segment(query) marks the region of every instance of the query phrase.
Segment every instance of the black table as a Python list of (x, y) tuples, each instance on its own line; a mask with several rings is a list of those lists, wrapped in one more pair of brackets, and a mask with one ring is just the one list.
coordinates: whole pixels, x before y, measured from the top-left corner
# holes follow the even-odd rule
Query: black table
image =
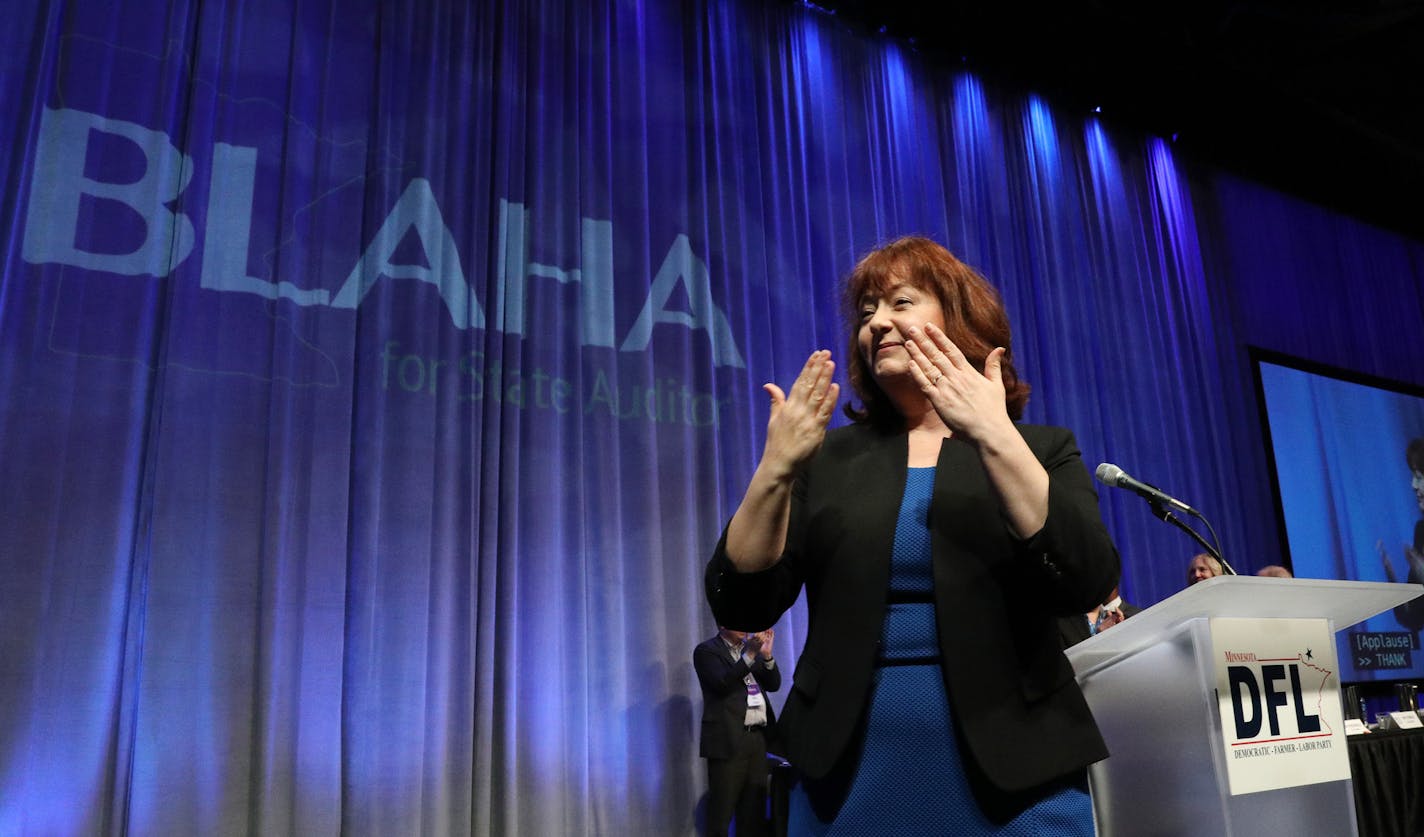
[(1349, 737), (1348, 744), (1358, 825), (1360, 837), (1419, 837), (1424, 834), (1424, 730), (1373, 731), (1373, 734)]

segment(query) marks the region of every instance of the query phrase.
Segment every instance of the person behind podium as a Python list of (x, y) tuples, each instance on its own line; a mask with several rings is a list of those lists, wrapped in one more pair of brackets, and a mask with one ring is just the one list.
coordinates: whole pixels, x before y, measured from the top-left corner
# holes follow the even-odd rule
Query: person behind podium
[(1213, 577), (1221, 576), (1224, 572), (1220, 561), (1208, 554), (1203, 553), (1195, 555), (1191, 558), (1187, 567), (1187, 587)]
[(1059, 622), (1060, 637), (1064, 649), (1107, 630), (1141, 611), (1140, 607), (1131, 604), (1122, 599), (1119, 590), (1115, 587), (1109, 594), (1106, 602), (1093, 608), (1084, 614), (1060, 617)]
[(860, 404), (847, 407), (852, 424), (826, 432), (839, 395), (830, 351), (812, 352), (788, 392), (767, 383), (771, 407), (764, 450), (745, 494), (706, 567), (706, 595), (720, 623), (751, 631), (770, 625), (806, 590), (810, 626), (779, 724), (783, 748), (800, 776), (790, 799), (790, 834), (1092, 834), (1093, 826), (1084, 768), (1108, 752), (1059, 645), (1056, 619), (1100, 604), (1119, 579), (1120, 560), (1101, 520), (1094, 491), (1071, 432), (1061, 428), (1018, 423), (1030, 390), (1013, 366), (1007, 315), (993, 286), (941, 246), (925, 238), (907, 236), (873, 251), (856, 264), (845, 285), (849, 383)]
[[(1420, 513), (1424, 515), (1424, 436), (1410, 440), (1406, 447), (1405, 454), (1406, 463), (1411, 473), (1411, 485)], [(1412, 546), (1408, 545), (1403, 546), (1404, 562), (1408, 569), (1406, 581), (1410, 583), (1424, 583), (1424, 516), (1415, 524)], [(1393, 612), (1398, 622), (1408, 629), (1417, 633), (1424, 627), (1424, 595), (1396, 607)], [(1377, 546), (1387, 579), (1394, 584), (1398, 582), (1397, 572), (1381, 539)]]

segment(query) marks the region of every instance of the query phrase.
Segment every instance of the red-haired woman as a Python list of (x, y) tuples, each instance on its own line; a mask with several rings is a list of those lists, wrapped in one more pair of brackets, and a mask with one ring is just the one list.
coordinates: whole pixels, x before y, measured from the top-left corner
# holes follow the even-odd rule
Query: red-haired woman
[(849, 382), (860, 404), (847, 408), (853, 424), (826, 432), (839, 395), (829, 351), (813, 352), (788, 393), (768, 383), (771, 408), (763, 457), (707, 568), (706, 592), (719, 623), (747, 631), (767, 628), (806, 590), (811, 625), (779, 726), (784, 746), (801, 778), (792, 800), (792, 834), (1092, 834), (1084, 768), (1108, 753), (1059, 645), (1056, 617), (1082, 613), (1102, 601), (1119, 580), (1120, 561), (1101, 521), (1094, 490), (1071, 434), (1065, 429), (1017, 423), (1030, 390), (1013, 369), (1007, 316), (995, 289), (938, 243), (909, 236), (873, 251), (859, 262), (847, 280)]

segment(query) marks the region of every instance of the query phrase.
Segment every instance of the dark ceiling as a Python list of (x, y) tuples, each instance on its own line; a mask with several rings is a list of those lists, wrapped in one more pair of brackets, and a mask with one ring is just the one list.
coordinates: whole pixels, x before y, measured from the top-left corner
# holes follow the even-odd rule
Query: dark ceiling
[(953, 66), (965, 65), (993, 81), (1042, 94), (1066, 108), (1101, 108), (1104, 120), (1175, 140), (1178, 152), (1381, 225), (1424, 240), (1424, 216), (1417, 197), (1424, 194), (1424, 3), (1419, 0), (1363, 0), (1354, 3), (1283, 0), (1132, 3), (1109, 0), (1062, 0), (1058, 2), (908, 2), (904, 0), (819, 0), (805, 4), (835, 15), (849, 26), (911, 43), (917, 51)]

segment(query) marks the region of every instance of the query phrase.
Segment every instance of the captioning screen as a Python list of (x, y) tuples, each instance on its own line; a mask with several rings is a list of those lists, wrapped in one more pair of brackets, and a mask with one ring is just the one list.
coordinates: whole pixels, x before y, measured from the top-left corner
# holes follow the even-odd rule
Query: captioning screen
[[(1381, 380), (1254, 350), (1252, 354), (1265, 419), (1280, 511), (1292, 572), (1302, 578), (1424, 583), (1424, 390), (1402, 383)], [(1424, 653), (1419, 642), (1424, 623), (1423, 596), (1337, 633), (1343, 682), (1414, 679), (1424, 676)]]

